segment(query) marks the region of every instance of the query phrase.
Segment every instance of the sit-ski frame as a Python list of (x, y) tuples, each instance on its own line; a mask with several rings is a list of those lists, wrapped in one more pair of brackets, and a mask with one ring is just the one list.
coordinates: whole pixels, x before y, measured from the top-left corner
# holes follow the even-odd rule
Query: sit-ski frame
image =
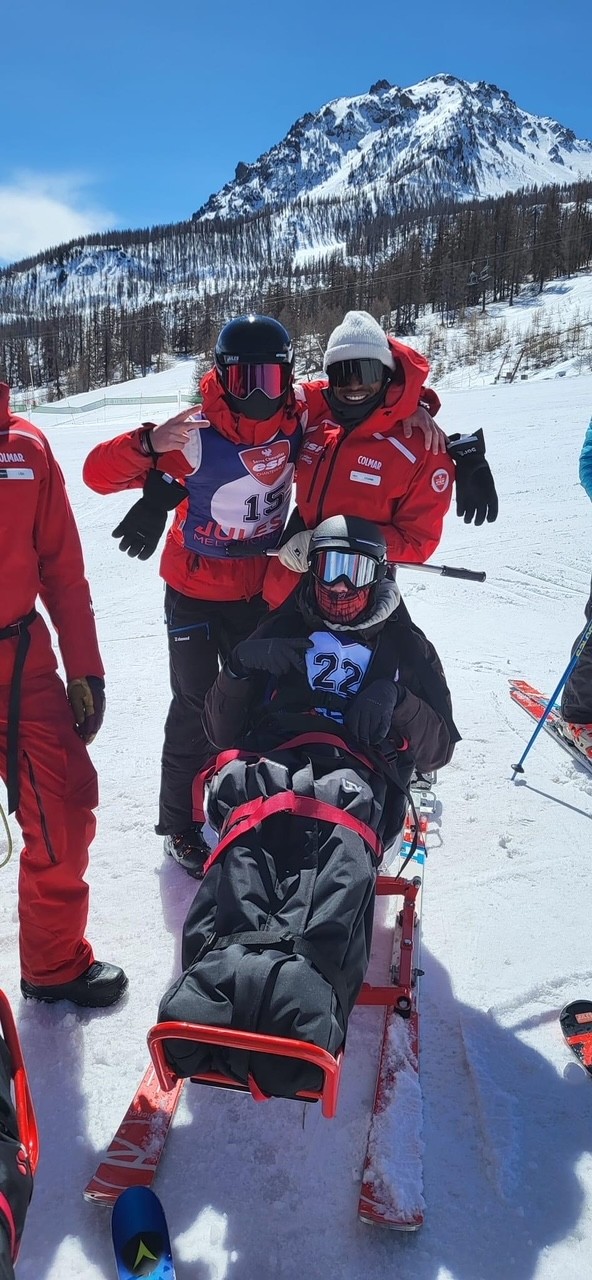
[[(164, 1045), (167, 1040), (174, 1039), (270, 1055), (295, 1058), (318, 1067), (324, 1077), (320, 1089), (300, 1092), (295, 1097), (303, 1101), (320, 1101), (322, 1113), (328, 1119), (336, 1115), (343, 1056), (341, 1051), (335, 1056), (315, 1045), (294, 1039), (188, 1022), (171, 1021), (156, 1024), (147, 1035), (149, 1049), (160, 1086), (165, 1093), (176, 1088), (179, 1078), (166, 1061)], [(360, 1005), (381, 1005), (396, 1010), (402, 1017), (409, 1017), (414, 1007), (414, 990), (419, 970), (416, 963), (416, 904), (422, 885), (421, 877), (408, 878), (399, 876), (378, 875), (376, 890), (377, 896), (402, 897), (402, 904), (395, 933), (398, 955), (391, 968), (391, 982), (385, 985), (363, 984), (356, 1003)], [(250, 1074), (246, 1085), (221, 1072), (207, 1071), (191, 1077), (191, 1081), (251, 1094), (256, 1102), (266, 1101), (270, 1096), (262, 1092)], [(434, 779), (421, 777), (414, 781), (413, 789), (420, 794), (423, 806), (432, 807), (433, 797), (431, 786)], [(403, 839), (408, 843), (410, 822), (408, 818)]]

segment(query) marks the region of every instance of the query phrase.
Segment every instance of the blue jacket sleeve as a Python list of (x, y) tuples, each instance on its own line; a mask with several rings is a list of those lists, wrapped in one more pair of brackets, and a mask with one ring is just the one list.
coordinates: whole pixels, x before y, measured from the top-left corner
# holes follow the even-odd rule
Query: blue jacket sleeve
[(579, 462), (579, 475), (580, 481), (586, 492), (588, 497), (592, 500), (592, 417), (584, 440)]

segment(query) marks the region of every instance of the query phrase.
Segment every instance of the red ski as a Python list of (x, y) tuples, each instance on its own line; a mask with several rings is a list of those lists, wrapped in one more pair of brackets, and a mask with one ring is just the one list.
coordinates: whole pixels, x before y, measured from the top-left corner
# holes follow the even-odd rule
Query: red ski
[[(419, 883), (413, 919), (405, 919), (405, 910), (399, 915), (395, 929), (392, 959), (391, 978), (394, 984), (402, 982), (404, 967), (410, 968), (412, 983), (411, 1009), (402, 1012), (392, 1005), (386, 1010), (375, 1095), (358, 1208), (359, 1219), (371, 1224), (400, 1231), (415, 1231), (423, 1225), (425, 1205), (422, 1192), (422, 1103), (419, 1076), (419, 1040), (418, 975), (421, 921), (421, 900), (429, 815), (434, 811), (435, 797), (430, 787), (415, 783), (412, 790), (418, 813), (417, 845), (410, 864)], [(409, 813), (398, 858), (400, 868), (412, 848), (415, 826)]]
[[(548, 701), (544, 694), (525, 681), (511, 679), (510, 684), (510, 697), (529, 714), (534, 721), (539, 721)], [(592, 762), (562, 731), (562, 717), (554, 707), (550, 712), (543, 726), (544, 730), (565, 750), (571, 755), (574, 760), (592, 772)]]
[(576, 1000), (565, 1006), (560, 1015), (560, 1026), (566, 1043), (572, 1051), (580, 1064), (586, 1071), (589, 1077), (592, 1078), (592, 1003), (588, 1000)]
[(185, 1080), (180, 1078), (170, 1092), (163, 1091), (158, 1082), (152, 1062), (147, 1069), (138, 1089), (104, 1157), (83, 1193), (86, 1200), (113, 1205), (123, 1190), (130, 1187), (151, 1186)]

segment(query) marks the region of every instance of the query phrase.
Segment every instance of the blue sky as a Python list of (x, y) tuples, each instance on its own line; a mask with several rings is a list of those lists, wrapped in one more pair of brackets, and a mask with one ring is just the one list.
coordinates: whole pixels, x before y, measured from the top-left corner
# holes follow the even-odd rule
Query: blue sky
[(336, 97), (364, 92), (379, 78), (404, 86), (445, 70), (467, 80), (487, 80), (505, 88), (525, 110), (556, 117), (580, 136), (592, 138), (592, 96), (590, 90), (592, 5), (586, 0), (499, 0), (482, 14), (476, 0), (426, 0), (420, 5), (391, 5), (383, 0), (298, 0), (292, 5), (269, 0), (226, 0), (222, 3), (182, 0), (169, 4), (147, 0), (105, 0), (81, 4), (79, 0), (28, 0), (27, 4), (5, 6), (2, 21), (2, 144), (0, 148), (0, 261), (10, 261), (90, 230), (147, 225), (183, 219), (233, 176), (237, 161), (251, 161), (281, 138), (299, 116)]

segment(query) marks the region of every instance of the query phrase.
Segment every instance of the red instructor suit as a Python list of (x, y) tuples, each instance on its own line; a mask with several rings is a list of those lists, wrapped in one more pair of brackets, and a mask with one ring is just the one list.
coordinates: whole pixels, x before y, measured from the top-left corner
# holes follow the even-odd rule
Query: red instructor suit
[[(104, 674), (78, 531), (66, 492), (63, 476), (42, 433), (28, 422), (10, 413), (8, 387), (0, 382), (0, 550), (2, 561), (0, 600), (0, 776), (8, 783), (24, 838), (19, 877), (20, 960), (22, 978), (33, 984), (66, 983), (81, 974), (95, 959), (85, 935), (89, 890), (83, 878), (88, 862), (88, 849), (95, 832), (94, 810), (98, 800), (97, 776), (85, 746), (75, 731), (73, 713), (60, 677), (48, 627), (42, 617), (34, 612), (38, 596), (56, 629), (67, 680)], [(22, 659), (24, 630), (30, 637), (22, 668), (16, 718), (14, 673)], [(11, 736), (13, 768), (8, 763)], [(18, 724), (18, 739), (15, 744), (15, 720)]]

